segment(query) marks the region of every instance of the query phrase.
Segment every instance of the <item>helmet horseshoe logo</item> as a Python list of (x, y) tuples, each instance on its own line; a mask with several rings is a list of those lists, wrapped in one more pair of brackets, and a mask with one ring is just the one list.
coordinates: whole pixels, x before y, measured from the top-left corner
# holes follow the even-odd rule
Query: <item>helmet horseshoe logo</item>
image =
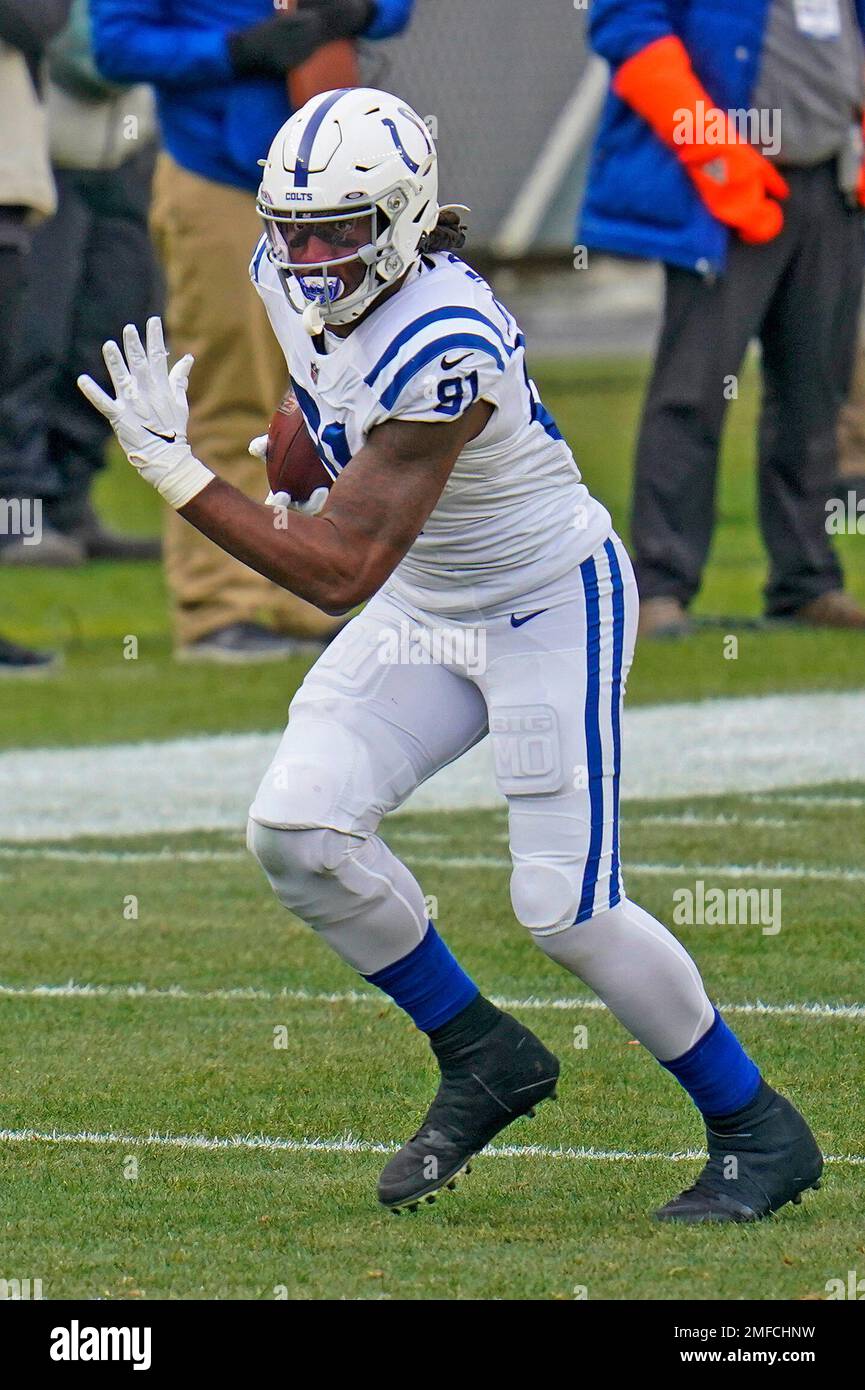
[(402, 143), (394, 121), (390, 118), (383, 118), (382, 124), (389, 130), (395, 145), (403, 160), (412, 173), (417, 173), (420, 166), (412, 160)]

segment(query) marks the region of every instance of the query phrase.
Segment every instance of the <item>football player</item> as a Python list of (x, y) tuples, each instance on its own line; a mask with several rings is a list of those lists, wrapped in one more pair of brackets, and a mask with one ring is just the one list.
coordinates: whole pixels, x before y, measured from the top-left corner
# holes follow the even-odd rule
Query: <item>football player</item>
[[(634, 646), (639, 601), (629, 559), (604, 507), (588, 493), (571, 453), (526, 371), (524, 336), (486, 282), (455, 253), (463, 239), (457, 210), (438, 206), (436, 150), (425, 124), (403, 101), (382, 91), (348, 88), (313, 97), (278, 133), (265, 164), (258, 205), (265, 229), (250, 269), (286, 358), (294, 390), (333, 487), (280, 518), (222, 481), (192, 454), (186, 439), (188, 356), (169, 371), (160, 322), (148, 323), (146, 348), (133, 327), (104, 350), (117, 398), (82, 377), (82, 390), (110, 420), (131, 462), (186, 519), (238, 559), (334, 615), (365, 605), (311, 669), (291, 705), (287, 730), (251, 807), (247, 841), (278, 897), (371, 984), (386, 992), (428, 1037), (442, 1074), (438, 1091), (419, 1129), (387, 1164), (379, 1180), (379, 1200), (392, 1209), (414, 1206), (452, 1183), (493, 1136), (555, 1092), (559, 1061), (528, 1028), (485, 998), (427, 918), (422, 887), (379, 836), (379, 823), (425, 780), (490, 734), (499, 789), (509, 805), (513, 913), (542, 951), (587, 984), (688, 1092), (706, 1119), (709, 1158), (695, 1184), (655, 1213), (663, 1221), (743, 1221), (762, 1218), (819, 1182), (823, 1160), (808, 1126), (793, 1105), (769, 1086), (710, 1001), (693, 960), (664, 926), (626, 896), (618, 855), (622, 700)], [(420, 634), (430, 660), (405, 660), (406, 637)]]

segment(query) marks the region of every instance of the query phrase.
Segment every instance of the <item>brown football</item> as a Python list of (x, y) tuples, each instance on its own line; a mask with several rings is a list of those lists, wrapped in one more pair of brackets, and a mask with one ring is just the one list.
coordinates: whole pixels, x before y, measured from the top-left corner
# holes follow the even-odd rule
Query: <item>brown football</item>
[(306, 501), (318, 487), (331, 487), (333, 480), (324, 467), (306, 425), (302, 411), (290, 387), (273, 416), (269, 426), (266, 459), (268, 482), (273, 493), (288, 492), (294, 502)]

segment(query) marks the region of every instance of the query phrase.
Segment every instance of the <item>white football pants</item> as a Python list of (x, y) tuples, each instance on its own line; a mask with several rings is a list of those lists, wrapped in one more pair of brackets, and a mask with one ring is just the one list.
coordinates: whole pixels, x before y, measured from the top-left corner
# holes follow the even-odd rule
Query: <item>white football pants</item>
[(251, 807), (248, 841), (280, 901), (320, 933), (342, 958), (363, 974), (373, 974), (406, 955), (421, 941), (427, 922), (422, 887), (376, 833), (382, 817), (403, 803), (417, 786), (490, 733), (497, 785), (509, 804), (512, 909), (543, 951), (589, 984), (636, 1038), (663, 1061), (685, 1053), (713, 1023), (713, 1010), (692, 960), (667, 929), (625, 897), (619, 859), (619, 797), (622, 699), (635, 643), (638, 598), (630, 560), (615, 535), (565, 578), (531, 592), (505, 609), (443, 618), (413, 610), (384, 590), (334, 640), (307, 676), (290, 707), (288, 727)]

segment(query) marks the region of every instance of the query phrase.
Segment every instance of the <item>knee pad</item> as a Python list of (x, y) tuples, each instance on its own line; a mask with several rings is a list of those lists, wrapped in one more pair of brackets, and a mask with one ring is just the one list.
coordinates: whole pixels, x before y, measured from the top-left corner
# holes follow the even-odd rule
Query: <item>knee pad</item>
[(321, 935), (354, 968), (369, 975), (409, 953), (422, 940), (428, 921), (421, 889), (406, 866), (402, 864), (380, 838), (355, 836), (325, 827), (306, 829), (277, 829), (249, 819), (247, 845), (261, 865), (279, 901)]
[(328, 828), (280, 829), (263, 825), (250, 817), (247, 830), (247, 846), (263, 869), (281, 900), (290, 895), (292, 884), (302, 887), (311, 879), (333, 873), (352, 848), (362, 843), (361, 839)]
[(569, 873), (556, 865), (540, 862), (519, 863), (513, 870), (510, 883), (511, 900), (514, 912), (521, 924), (540, 935), (557, 932), (571, 925), (575, 919), (579, 906), (579, 890), (574, 869)]

